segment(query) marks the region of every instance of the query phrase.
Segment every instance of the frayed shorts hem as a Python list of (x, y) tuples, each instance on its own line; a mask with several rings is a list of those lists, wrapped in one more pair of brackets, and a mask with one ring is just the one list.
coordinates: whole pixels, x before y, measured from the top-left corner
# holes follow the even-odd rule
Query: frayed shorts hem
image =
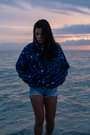
[(37, 88), (30, 87), (29, 92), (29, 97), (35, 95), (41, 95), (45, 97), (45, 98), (51, 96), (58, 96), (58, 92), (57, 88), (51, 89), (47, 88), (43, 90), (41, 87)]

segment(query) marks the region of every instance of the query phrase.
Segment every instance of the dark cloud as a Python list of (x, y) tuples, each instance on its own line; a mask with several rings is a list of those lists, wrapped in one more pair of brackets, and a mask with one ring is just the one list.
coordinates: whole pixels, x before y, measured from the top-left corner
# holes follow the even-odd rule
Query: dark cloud
[(90, 13), (80, 10), (78, 7), (74, 7), (73, 5), (73, 7), (69, 6), (70, 7), (65, 7), (64, 10), (69, 11), (71, 11), (84, 14), (90, 15)]
[[(49, 6), (48, 11), (50, 11), (56, 13), (70, 15), (71, 14), (70, 11), (77, 12), (78, 13), (90, 15), (90, 13), (80, 10), (78, 7), (75, 7), (70, 5), (66, 6), (68, 5), (56, 6), (54, 4), (53, 8), (50, 8)], [(70, 13), (67, 12), (68, 10), (69, 12)], [(52, 9), (53, 9), (53, 10), (52, 11)]]
[(48, 11), (62, 14), (66, 14), (68, 15), (67, 11), (71, 11), (80, 13), (85, 14), (90, 14), (90, 13), (82, 11), (83, 10), (79, 9), (79, 7), (86, 8), (90, 9), (90, 0), (48, 0), (50, 1), (46, 0), (37, 0), (39, 1), (33, 0), (18, 0), (20, 1), (16, 0), (0, 0), (0, 4), (2, 4), (15, 7), (19, 8), (23, 10), (30, 10), (29, 6), (32, 6), (32, 8), (39, 7), (45, 8), (49, 10)]
[[(21, 43), (23, 44), (17, 43), (4, 43), (0, 44), (0, 50), (21, 50), (29, 43)], [(74, 46), (83, 46), (84, 45), (85, 46), (90, 45), (90, 40), (75, 40), (77, 41), (73, 40), (69, 41), (68, 40), (65, 42), (60, 42), (61, 46), (63, 45), (68, 46), (72, 45), (71, 46), (73, 45)]]
[(50, 9), (47, 11), (60, 14), (69, 15), (70, 15), (70, 14), (64, 11), (55, 10), (53, 9), (54, 10)]
[(71, 38), (73, 36), (54, 36), (54, 38)]
[(82, 25), (84, 24), (80, 25), (73, 25), (69, 26), (59, 29), (53, 29), (53, 33), (58, 35), (59, 34), (86, 34), (90, 33), (90, 24), (86, 25)]
[(90, 40), (78, 40), (74, 41), (76, 40), (70, 40), (72, 41), (67, 40), (66, 42), (62, 42), (59, 44), (67, 46), (71, 45), (72, 47), (72, 45), (76, 46), (80, 46), (85, 45), (83, 46), (90, 45)]
[[(21, 0), (0, 0), (0, 6), (2, 4), (3, 5), (17, 8), (23, 10), (30, 10), (29, 7), (29, 3), (25, 2), (27, 1)], [(2, 5), (0, 8), (2, 9)], [(27, 7), (28, 4), (28, 9)]]
[(0, 4), (5, 5), (17, 7), (21, 6), (19, 4), (18, 2), (17, 4), (17, 0), (16, 1), (14, 0), (15, 1), (9, 0), (0, 0)]
[[(90, 9), (90, 0), (61, 0), (59, 1), (63, 4), (65, 4), (69, 5), (69, 4), (74, 6), (77, 7), (75, 6), (81, 7), (85, 7)], [(60, 0), (55, 0), (58, 1)]]

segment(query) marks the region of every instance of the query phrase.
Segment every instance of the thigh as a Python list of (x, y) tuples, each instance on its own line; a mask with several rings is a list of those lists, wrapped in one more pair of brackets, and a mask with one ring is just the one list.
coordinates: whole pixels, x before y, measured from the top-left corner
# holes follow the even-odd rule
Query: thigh
[(57, 100), (57, 96), (48, 96), (50, 97), (46, 97), (45, 100), (45, 105), (46, 117), (46, 121), (49, 122), (53, 122), (55, 117), (56, 112)]
[(31, 103), (33, 108), (36, 120), (39, 120), (44, 118), (44, 111), (43, 107), (44, 103), (44, 97), (41, 95), (34, 95), (30, 96)]

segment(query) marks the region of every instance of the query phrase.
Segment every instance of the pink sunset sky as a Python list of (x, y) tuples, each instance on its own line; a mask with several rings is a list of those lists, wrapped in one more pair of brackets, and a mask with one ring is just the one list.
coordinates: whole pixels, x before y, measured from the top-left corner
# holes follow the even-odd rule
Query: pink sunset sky
[(90, 0), (0, 0), (0, 50), (22, 50), (24, 46), (33, 41), (33, 26), (36, 21), (40, 19), (46, 19), (50, 23), (52, 30), (54, 36), (56, 41), (59, 42), (64, 50), (90, 50)]

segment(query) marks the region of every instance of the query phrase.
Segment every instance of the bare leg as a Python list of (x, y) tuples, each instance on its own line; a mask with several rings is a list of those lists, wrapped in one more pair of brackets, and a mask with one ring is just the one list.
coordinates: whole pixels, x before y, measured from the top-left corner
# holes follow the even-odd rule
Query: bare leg
[(44, 111), (43, 107), (44, 103), (44, 97), (41, 95), (34, 95), (30, 97), (30, 98), (34, 112), (35, 116), (35, 122), (34, 131), (35, 135), (42, 135), (43, 129), (44, 115)]
[(45, 98), (45, 103), (46, 117), (46, 130), (48, 134), (49, 135), (53, 132), (54, 126), (54, 122), (56, 111), (57, 100), (57, 96), (50, 96), (48, 97)]

